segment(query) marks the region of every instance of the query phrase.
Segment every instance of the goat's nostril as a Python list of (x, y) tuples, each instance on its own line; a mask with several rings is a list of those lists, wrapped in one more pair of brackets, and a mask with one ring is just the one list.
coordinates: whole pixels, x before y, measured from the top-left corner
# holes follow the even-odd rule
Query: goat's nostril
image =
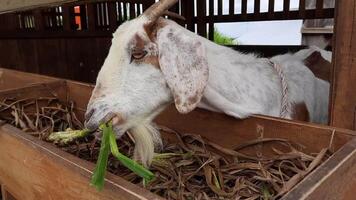
[(123, 120), (121, 116), (117, 114), (116, 113), (115, 117), (112, 118), (112, 122), (114, 126), (117, 125), (119, 125), (123, 123)]
[(95, 111), (94, 107), (93, 109), (90, 109), (90, 110), (86, 112), (85, 117), (86, 120), (89, 120), (94, 113)]

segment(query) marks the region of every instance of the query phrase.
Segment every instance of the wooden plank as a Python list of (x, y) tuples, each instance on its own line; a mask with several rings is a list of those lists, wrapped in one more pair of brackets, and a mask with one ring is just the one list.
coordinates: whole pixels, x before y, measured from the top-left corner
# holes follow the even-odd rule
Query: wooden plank
[(35, 73), (39, 73), (38, 56), (39, 56), (37, 50), (37, 43), (40, 42), (36, 39), (31, 40), (23, 39), (17, 39), (18, 50), (19, 62), (22, 69), (24, 71)]
[(197, 10), (197, 32), (200, 36), (207, 37), (207, 32), (206, 23), (201, 19), (204, 17), (206, 17), (206, 1), (204, 0), (198, 0), (197, 3), (197, 8), (200, 8), (198, 9)]
[(213, 41), (214, 39), (214, 23), (211, 21), (213, 21), (212, 18), (213, 20), (212, 16), (214, 16), (214, 0), (209, 0), (209, 14), (211, 22), (209, 24), (209, 31), (208, 35), (209, 34), (208, 38)]
[(217, 0), (218, 2), (217, 7), (218, 15), (223, 15), (223, 4), (222, 0)]
[(5, 31), (18, 30), (20, 28), (19, 25), (19, 21), (18, 14), (12, 13), (6, 13), (8, 14), (4, 14), (0, 15), (0, 24), (1, 24), (0, 28), (0, 32)]
[(74, 12), (69, 9), (72, 9), (73, 11), (73, 7), (65, 6), (62, 7), (63, 15), (63, 29), (64, 31), (68, 31), (72, 30), (72, 22), (73, 24), (72, 19), (74, 18), (71, 18), (71, 11), (72, 13)]
[(130, 15), (130, 19), (132, 19), (136, 17), (135, 8), (134, 3), (129, 3), (128, 6), (129, 4)]
[(93, 3), (89, 3), (91, 4), (87, 4), (87, 10), (88, 30), (94, 31), (95, 29), (96, 31), (96, 11), (95, 4)]
[(257, 15), (260, 13), (260, 0), (254, 0), (254, 14)]
[(306, 0), (300, 0), (299, 5), (299, 10), (300, 16), (304, 18), (305, 16), (306, 4)]
[[(259, 21), (280, 20), (284, 20), (305, 19), (314, 19), (329, 18), (333, 18), (334, 14), (334, 10), (333, 8), (329, 8), (327, 9), (323, 9), (323, 14), (319, 17), (315, 15), (315, 10), (306, 10), (305, 12), (305, 16), (301, 17), (299, 12), (298, 10), (288, 11), (288, 15), (283, 11), (274, 12), (272, 19), (269, 15), (269, 13), (260, 13), (257, 17), (256, 15), (252, 13), (244, 14), (236, 14), (232, 16), (228, 15), (225, 15), (213, 16), (213, 22), (217, 23), (224, 22), (233, 22), (254, 21)], [(208, 15), (207, 17), (202, 18), (207, 23), (211, 21), (211, 20)], [(193, 22), (196, 22), (197, 18), (193, 18)]]
[(117, 12), (118, 18), (118, 25), (121, 25), (124, 21), (123, 22), (122, 4), (120, 2), (116, 2), (118, 7), (117, 6), (117, 10), (118, 14)]
[(283, 5), (283, 12), (286, 17), (289, 17), (290, 9), (290, 0), (284, 0)]
[(323, 0), (316, 0), (316, 16), (318, 16), (322, 15), (322, 11), (324, 2)]
[[(235, 0), (229, 0), (229, 15), (234, 15), (235, 9)], [(209, 6), (211, 5), (210, 3)]]
[(5, 125), (0, 128), (0, 159), (4, 162), (0, 162), (0, 182), (6, 182), (8, 191), (15, 195), (15, 199), (22, 199), (45, 200), (51, 199), (82, 200), (92, 200), (96, 199), (111, 200), (123, 200), (154, 199), (158, 200), (162, 198), (147, 192), (142, 188), (128, 182), (119, 177), (109, 173), (107, 174), (105, 184), (103, 191), (98, 191), (89, 185), (91, 175), (94, 168), (94, 164), (80, 159), (62, 151), (50, 144), (39, 140), (24, 133), (9, 125)]
[(127, 8), (128, 5), (125, 1), (123, 4), (123, 20), (125, 21), (129, 19), (128, 14), (128, 6)]
[[(318, 152), (322, 148), (327, 147), (330, 142), (333, 132), (337, 132), (342, 131), (342, 129), (338, 130), (330, 127), (283, 120), (275, 118), (262, 116), (255, 116), (248, 119), (242, 120), (227, 116), (223, 114), (215, 113), (200, 109), (196, 109), (188, 114), (184, 115), (179, 114), (173, 104), (157, 117), (156, 122), (157, 123), (184, 133), (198, 133), (204, 137), (212, 141), (215, 141), (227, 148), (234, 148), (245, 140), (255, 139), (260, 136), (256, 132), (256, 126), (259, 125), (264, 127), (264, 137), (270, 137), (285, 138), (301, 144), (306, 147), (304, 151), (311, 152)], [(355, 136), (353, 131), (349, 131), (350, 135), (345, 137), (334, 133), (333, 143), (331, 149), (337, 150)]]
[(67, 64), (66, 59), (64, 59), (66, 56), (66, 45), (64, 40), (62, 39), (42, 39), (41, 42), (38, 42), (37, 45), (38, 56), (39, 73), (47, 75), (57, 76), (62, 77), (66, 77), (67, 73), (68, 75), (67, 68)]
[(301, 181), (298, 186), (290, 191), (287, 195), (288, 196), (281, 199), (283, 200), (293, 200), (297, 199), (302, 200), (312, 200), (316, 199), (331, 200), (335, 199), (342, 200), (351, 200), (355, 198), (354, 192), (356, 188), (356, 138), (349, 142), (344, 146), (337, 152), (328, 160), (324, 163), (315, 171), (311, 173), (309, 177)]
[(0, 43), (0, 53), (1, 57), (0, 62), (0, 66), (5, 66), (8, 68), (12, 69), (16, 69), (21, 70), (22, 68), (20, 59), (20, 55), (18, 54), (19, 50), (18, 43), (16, 40), (2, 40)]
[(268, 9), (268, 16), (270, 19), (273, 18), (274, 14), (274, 2), (276, 1), (272, 0), (269, 0)]
[(40, 9), (37, 9), (35, 10), (34, 11), (35, 26), (35, 30), (38, 31), (43, 31), (44, 29), (44, 20)]
[(18, 71), (8, 69), (0, 68), (0, 91), (2, 91), (12, 89), (16, 89), (34, 84), (49, 82), (55, 80), (55, 78), (34, 74)]
[(59, 5), (65, 3), (79, 1), (77, 0), (12, 0), (10, 1), (0, 1), (0, 13), (11, 12), (15, 11), (24, 10), (30, 9), (38, 7), (43, 7)]
[(331, 116), (331, 125), (355, 130), (356, 128), (355, 120), (356, 102), (356, 93), (353, 85), (356, 79), (356, 23), (355, 25), (356, 17), (356, 1), (338, 0), (336, 7), (336, 24), (334, 30), (335, 32), (333, 50), (333, 71), (331, 97)]
[(247, 13), (247, 0), (241, 0), (241, 13), (242, 15), (246, 15)]
[(185, 8), (186, 12), (186, 17), (187, 29), (193, 32), (195, 32), (195, 23), (193, 22), (194, 14), (194, 1), (190, 0), (185, 0), (185, 3), (183, 4)]
[(66, 67), (68, 71), (65, 75), (60, 77), (67, 77), (65, 78), (86, 82), (91, 82), (91, 70), (95, 68), (97, 56), (95, 49), (97, 49), (96, 42), (89, 38), (83, 38), (81, 39), (65, 39), (66, 45), (66, 54), (70, 56), (66, 56)]
[(118, 26), (117, 18), (116, 3), (117, 2), (108, 2), (108, 11), (109, 21), (109, 25), (110, 29), (112, 32), (116, 30)]

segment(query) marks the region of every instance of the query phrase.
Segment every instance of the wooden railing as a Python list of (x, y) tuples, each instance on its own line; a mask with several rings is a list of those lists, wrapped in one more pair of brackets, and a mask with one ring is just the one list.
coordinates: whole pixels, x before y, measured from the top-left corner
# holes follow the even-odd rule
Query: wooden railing
[[(115, 1), (69, 5), (59, 7), (40, 9), (12, 14), (0, 15), (0, 23), (2, 18), (12, 18), (12, 20), (4, 20), (4, 26), (0, 27), (0, 31), (5, 27), (9, 27), (13, 31), (0, 32), (0, 37), (61, 37), (76, 37), (87, 36), (91, 37), (97, 35), (100, 37), (105, 36), (110, 36), (113, 31), (121, 24), (125, 21), (136, 17), (154, 2), (154, 0), (119, 0)], [(261, 0), (228, 0), (228, 9), (223, 8), (223, 0), (181, 0), (174, 7), (169, 10), (180, 14), (186, 18), (186, 22), (179, 21), (180, 24), (184, 25), (190, 30), (210, 39), (213, 39), (215, 23), (278, 20), (310, 19), (325, 18), (333, 18), (334, 14), (334, 8), (324, 7), (324, 0), (315, 0), (315, 6), (308, 9), (306, 5), (306, 0), (299, 0), (299, 7), (290, 9), (290, 0), (283, 0), (283, 6), (282, 10), (276, 10), (275, 4), (275, 0), (268, 0), (267, 8), (261, 9)], [(248, 4), (251, 8), (253, 3), (253, 10), (248, 10)], [(8, 25), (7, 21), (13, 23)]]

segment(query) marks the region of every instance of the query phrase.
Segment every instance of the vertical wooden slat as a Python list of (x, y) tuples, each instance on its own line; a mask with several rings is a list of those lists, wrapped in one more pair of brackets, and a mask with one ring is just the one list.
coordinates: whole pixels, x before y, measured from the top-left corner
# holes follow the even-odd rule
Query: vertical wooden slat
[(129, 3), (130, 9), (130, 19), (132, 19), (136, 17), (135, 8), (135, 7), (134, 3)]
[(260, 0), (254, 0), (254, 12), (256, 15), (257, 17), (260, 12)]
[(268, 9), (268, 16), (270, 19), (273, 18), (274, 12), (274, 4), (275, 0), (269, 0)]
[(204, 37), (208, 36), (207, 35), (206, 23), (203, 20), (203, 19), (206, 15), (206, 0), (198, 0), (197, 3), (197, 30), (198, 34)]
[(186, 17), (187, 29), (193, 32), (195, 32), (195, 24), (193, 23), (194, 7), (194, 1), (192, 0), (185, 0), (184, 7), (185, 5), (186, 11)]
[(334, 27), (335, 37), (333, 48), (333, 65), (331, 99), (331, 105), (330, 110), (331, 115), (330, 120), (332, 126), (355, 130), (356, 130), (355, 118), (356, 100), (356, 94), (354, 85), (356, 78), (356, 23), (355, 25), (356, 17), (356, 1), (344, 0), (337, 0), (335, 9), (336, 17), (336, 24)]
[(323, 12), (323, 9), (322, 11), (323, 7), (323, 0), (316, 0), (316, 17), (321, 17)]
[(229, 15), (234, 15), (234, 13), (235, 1), (233, 0), (229, 0)]
[(109, 24), (110, 30), (115, 31), (118, 26), (117, 19), (116, 2), (108, 2), (108, 8)]
[(283, 5), (283, 9), (284, 13), (289, 13), (290, 7), (290, 0), (284, 0)]
[(246, 15), (247, 13), (247, 0), (242, 0), (241, 3), (241, 13), (242, 15)]
[(223, 5), (222, 0), (218, 0), (218, 4), (217, 7), (218, 11), (218, 15), (222, 15), (223, 11), (222, 13), (223, 9)]
[(117, 15), (118, 19), (117, 17), (118, 22), (118, 26), (119, 24), (120, 26), (123, 21), (122, 16), (122, 12), (121, 8), (122, 10), (121, 3), (120, 2), (116, 2), (117, 6), (117, 13), (118, 17)]
[(63, 17), (62, 15), (63, 19), (63, 30), (66, 31), (70, 31), (71, 29), (72, 17), (71, 19), (70, 9), (73, 9), (73, 7), (65, 6), (62, 7)]
[(209, 0), (209, 22), (210, 20), (209, 25), (209, 33), (208, 37), (210, 41), (211, 39), (213, 42), (214, 38), (214, 24), (213, 20), (214, 14), (214, 0)]
[(94, 3), (90, 3), (88, 4), (87, 5), (87, 9), (88, 25), (88, 30), (94, 31), (96, 28), (96, 22), (95, 24), (96, 18), (96, 10), (95, 5)]
[(42, 14), (41, 9), (37, 9), (34, 11), (35, 25), (35, 29), (36, 31), (40, 31), (44, 30), (44, 20)]
[(123, 5), (123, 19), (124, 21), (128, 20), (127, 5), (128, 4), (124, 2)]
[(306, 7), (305, 0), (300, 0), (299, 3), (299, 13), (300, 17), (304, 18), (305, 16), (305, 11)]

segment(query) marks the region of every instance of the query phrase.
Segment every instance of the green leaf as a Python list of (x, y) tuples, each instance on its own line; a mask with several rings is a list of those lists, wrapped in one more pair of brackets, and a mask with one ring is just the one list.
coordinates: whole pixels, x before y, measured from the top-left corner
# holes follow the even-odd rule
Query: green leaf
[(136, 174), (144, 179), (144, 181), (148, 182), (150, 181), (155, 177), (153, 173), (135, 161), (127, 157), (121, 153), (119, 152), (114, 132), (112, 128), (112, 124), (110, 123), (109, 122), (110, 138), (109, 136), (111, 152), (125, 167), (126, 167)]
[(109, 143), (110, 132), (109, 128), (104, 125), (100, 127), (103, 129), (103, 133), (100, 150), (98, 158), (95, 169), (93, 175), (91, 179), (91, 185), (95, 187), (96, 187), (97, 190), (102, 190), (104, 183), (107, 166), (109, 154), (110, 152), (110, 141)]

